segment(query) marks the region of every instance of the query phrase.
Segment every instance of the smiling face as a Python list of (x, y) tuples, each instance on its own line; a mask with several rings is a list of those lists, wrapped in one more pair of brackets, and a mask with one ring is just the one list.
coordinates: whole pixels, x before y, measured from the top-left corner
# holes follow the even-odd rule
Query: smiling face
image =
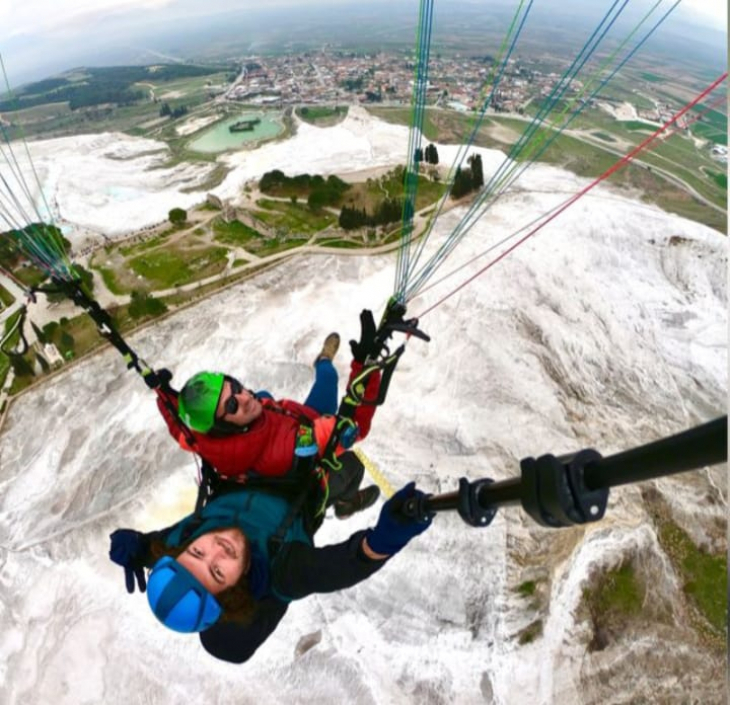
[(215, 416), (217, 420), (243, 427), (247, 426), (259, 417), (262, 412), (262, 406), (260, 402), (253, 394), (234, 379), (226, 377), (219, 398)]
[(206, 533), (193, 541), (176, 560), (195, 576), (211, 594), (215, 595), (236, 584), (249, 567), (250, 561), (250, 546), (240, 530), (235, 528), (229, 528)]

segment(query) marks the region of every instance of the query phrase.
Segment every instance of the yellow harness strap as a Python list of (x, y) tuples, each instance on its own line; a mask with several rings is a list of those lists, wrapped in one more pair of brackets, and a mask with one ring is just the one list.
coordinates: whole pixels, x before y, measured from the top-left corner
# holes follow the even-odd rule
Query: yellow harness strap
[(371, 477), (378, 486), (383, 494), (389, 499), (396, 492), (374, 462), (370, 460), (366, 454), (359, 447), (354, 449), (354, 452), (358, 458), (360, 460)]

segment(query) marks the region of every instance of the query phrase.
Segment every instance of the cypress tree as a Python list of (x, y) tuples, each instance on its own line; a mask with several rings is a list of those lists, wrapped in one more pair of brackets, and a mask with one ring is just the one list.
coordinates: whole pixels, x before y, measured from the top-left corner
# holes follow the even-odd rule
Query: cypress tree
[(484, 185), (483, 169), (481, 155), (476, 154), (469, 157), (469, 161), (471, 173), (472, 189), (476, 190), (480, 188)]
[(45, 344), (47, 341), (44, 334), (33, 321), (31, 325), (34, 332), (38, 341), (41, 345)]

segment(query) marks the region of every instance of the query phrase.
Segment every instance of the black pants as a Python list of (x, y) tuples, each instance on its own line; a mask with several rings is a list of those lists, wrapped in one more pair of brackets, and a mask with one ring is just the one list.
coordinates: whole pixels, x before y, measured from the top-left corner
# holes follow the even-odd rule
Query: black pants
[(364, 476), (364, 466), (355, 453), (350, 451), (347, 451), (338, 457), (342, 465), (341, 471), (332, 471), (329, 475), (329, 495), (328, 506), (339, 500), (348, 500), (353, 498), (357, 493)]

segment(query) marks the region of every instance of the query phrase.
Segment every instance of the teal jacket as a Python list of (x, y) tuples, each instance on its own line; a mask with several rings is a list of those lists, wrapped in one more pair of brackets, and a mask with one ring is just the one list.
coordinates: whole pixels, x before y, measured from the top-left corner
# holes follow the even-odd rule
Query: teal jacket
[[(193, 540), (208, 532), (231, 527), (239, 528), (251, 541), (253, 584), (254, 594), (264, 595), (270, 592), (281, 601), (290, 601), (292, 597), (279, 593), (270, 583), (269, 576), (278, 552), (272, 545), (272, 538), (285, 523), (291, 504), (286, 499), (258, 490), (243, 489), (223, 495), (209, 502), (202, 510), (199, 517), (192, 513), (165, 532), (165, 543), (169, 546), (178, 546)], [(300, 543), (305, 547), (313, 547), (312, 537), (305, 531), (303, 517), (299, 514), (289, 522), (282, 539), (283, 544)]]
[(300, 599), (310, 594), (331, 592), (349, 587), (365, 579), (378, 570), (386, 561), (371, 560), (361, 552), (361, 544), (365, 531), (357, 531), (344, 542), (320, 548), (315, 548), (312, 536), (305, 529), (303, 518), (299, 514), (289, 525), (278, 548), (272, 551), (272, 539), (288, 514), (291, 504), (289, 500), (262, 491), (243, 487), (209, 501), (198, 517), (192, 514), (160, 533), (167, 546), (180, 546), (210, 531), (231, 527), (239, 528), (250, 540), (252, 547), (252, 562), (248, 580), (255, 598), (260, 599), (272, 597), (282, 602)]

